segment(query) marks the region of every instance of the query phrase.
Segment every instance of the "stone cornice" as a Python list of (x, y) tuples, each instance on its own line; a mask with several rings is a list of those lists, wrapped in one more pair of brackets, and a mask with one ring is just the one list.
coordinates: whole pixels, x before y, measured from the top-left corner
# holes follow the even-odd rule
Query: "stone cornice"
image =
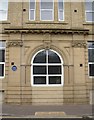
[(87, 29), (67, 29), (53, 28), (55, 29), (51, 28), (52, 29), (44, 28), (5, 28), (4, 31), (4, 33), (10, 34), (11, 33), (15, 33), (13, 34), (20, 33), (26, 33), (24, 34), (30, 33), (34, 34), (34, 33), (38, 34), (43, 33), (56, 34), (82, 34), (86, 35), (89, 34), (89, 30)]

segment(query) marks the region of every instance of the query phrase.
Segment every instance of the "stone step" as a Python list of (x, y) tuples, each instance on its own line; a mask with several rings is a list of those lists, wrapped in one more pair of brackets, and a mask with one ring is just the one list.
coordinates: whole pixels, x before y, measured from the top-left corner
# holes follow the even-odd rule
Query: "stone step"
[(55, 117), (59, 117), (66, 116), (66, 113), (64, 112), (35, 112), (35, 116), (42, 117), (47, 117), (45, 116), (50, 117), (48, 116), (52, 117), (50, 116)]

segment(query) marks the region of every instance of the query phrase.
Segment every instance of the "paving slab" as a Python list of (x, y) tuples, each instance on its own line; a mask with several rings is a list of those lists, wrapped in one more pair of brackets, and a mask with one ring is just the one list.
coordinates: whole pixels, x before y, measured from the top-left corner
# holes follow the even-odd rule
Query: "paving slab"
[[(63, 117), (62, 120), (65, 117), (69, 117), (70, 120), (72, 116), (73, 117), (76, 117), (78, 120), (78, 117), (80, 120), (83, 116), (85, 118), (87, 118), (87, 115), (88, 117), (89, 115), (88, 119), (90, 118), (91, 120), (90, 116), (92, 116), (94, 115), (93, 110), (93, 105), (73, 105), (75, 104), (71, 105), (48, 105), (50, 106), (46, 105), (29, 105), (31, 104), (26, 105), (22, 105), (6, 104), (2, 104), (2, 113), (1, 113), (4, 119), (6, 119), (8, 117), (12, 119), (12, 117), (16, 117), (17, 119), (17, 117), (24, 118), (25, 120), (26, 116), (28, 118), (29, 116), (30, 120), (32, 117), (32, 119), (34, 118), (35, 120), (39, 118), (46, 117), (44, 118), (50, 117), (48, 118), (53, 117), (53, 118), (57, 117), (55, 115), (56, 112), (58, 114), (57, 118), (58, 117), (61, 119), (60, 117)], [(48, 116), (46, 115), (47, 116), (40, 115), (42, 116), (36, 116), (36, 112), (37, 114), (40, 113), (44, 113), (42, 112), (46, 113), (44, 112), (51, 114), (49, 113), (53, 113), (53, 115)], [(61, 113), (66, 113), (64, 114), (68, 116), (65, 116), (63, 114), (63, 116), (59, 116), (59, 112), (60, 114), (61, 115)], [(72, 118), (74, 119), (76, 118)], [(81, 118), (79, 118), (80, 117), (81, 117)]]
[(2, 112), (3, 114), (18, 115), (34, 115), (36, 111), (37, 112), (53, 112), (51, 111), (55, 112), (59, 111), (57, 112), (62, 112), (62, 111), (69, 115), (92, 115), (94, 111), (93, 108), (94, 106), (92, 105), (73, 105), (75, 104), (71, 105), (28, 105), (30, 104), (26, 105), (22, 105), (6, 104), (2, 104)]

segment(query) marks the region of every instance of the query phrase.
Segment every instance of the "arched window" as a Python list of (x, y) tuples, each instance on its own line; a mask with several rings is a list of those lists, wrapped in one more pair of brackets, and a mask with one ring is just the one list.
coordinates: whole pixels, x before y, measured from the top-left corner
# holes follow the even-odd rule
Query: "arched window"
[(45, 85), (43, 86), (58, 85), (63, 85), (63, 77), (64, 79), (63, 72), (63, 62), (60, 55), (56, 52), (55, 51), (50, 49), (51, 50), (42, 50), (35, 54), (32, 60), (31, 73), (31, 84), (34, 85), (38, 85), (36, 86), (43, 85), (41, 86)]

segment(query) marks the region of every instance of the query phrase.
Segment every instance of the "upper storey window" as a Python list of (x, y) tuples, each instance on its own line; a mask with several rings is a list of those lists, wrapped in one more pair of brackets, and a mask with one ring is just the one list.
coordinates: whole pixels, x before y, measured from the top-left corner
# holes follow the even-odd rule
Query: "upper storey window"
[[(54, 19), (54, 17), (57, 17), (53, 15), (57, 13), (54, 12), (57, 12), (58, 13), (57, 18), (55, 18), (56, 19), (60, 20), (58, 21), (63, 21), (64, 19), (64, 2), (63, 1), (65, 0), (57, 0), (57, 3), (55, 0), (39, 0), (37, 4), (38, 8), (36, 10), (36, 4), (37, 0), (30, 0), (30, 4), (29, 15), (29, 19), (32, 20), (37, 20), (34, 18), (38, 17), (39, 20), (44, 21), (53, 21)], [(57, 6), (56, 4), (57, 8), (54, 8), (54, 3), (56, 2)], [(37, 14), (36, 13), (37, 12), (39, 16), (40, 14), (39, 18), (37, 15), (36, 17)]]
[(40, 0), (40, 19), (43, 20), (53, 20), (54, 18), (54, 7), (53, 0)]
[(63, 0), (58, 0), (58, 20), (60, 21), (64, 20), (64, 12), (63, 9), (64, 11), (63, 6)]
[(93, 21), (94, 23), (94, 17), (93, 19), (94, 15), (94, 1), (92, 0), (86, 0), (85, 5), (85, 7), (86, 11), (85, 9), (86, 17), (86, 21), (88, 22), (92, 22)]
[(7, 20), (8, 7), (8, 0), (0, 0), (0, 21), (4, 21)]
[(30, 0), (30, 11), (29, 14), (30, 12), (29, 18), (30, 16), (30, 20), (35, 20), (35, 0)]

